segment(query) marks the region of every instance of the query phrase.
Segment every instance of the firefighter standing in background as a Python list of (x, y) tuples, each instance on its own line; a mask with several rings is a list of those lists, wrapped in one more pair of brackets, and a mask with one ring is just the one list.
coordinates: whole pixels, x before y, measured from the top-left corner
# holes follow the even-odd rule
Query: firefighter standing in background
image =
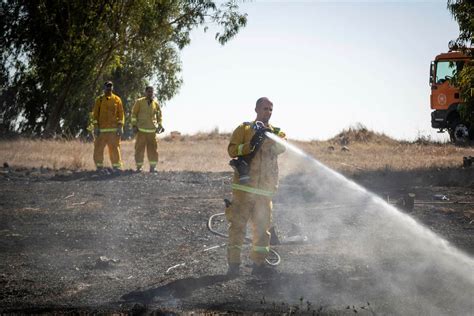
[(162, 126), (162, 115), (160, 107), (158, 103), (154, 98), (154, 94), (153, 87), (147, 86), (145, 90), (146, 96), (138, 99), (133, 106), (131, 120), (133, 131), (136, 135), (135, 148), (135, 158), (137, 171), (141, 171), (143, 166), (145, 147), (147, 151), (147, 155), (150, 166), (150, 172), (156, 172), (156, 167), (158, 160), (156, 133), (160, 133), (164, 132), (164, 128)]
[[(269, 120), (272, 114), (273, 104), (268, 98), (263, 97), (257, 100), (255, 109), (257, 116), (254, 122), (243, 123), (234, 130), (228, 146), (228, 152), (231, 158), (237, 158), (230, 161), (235, 170), (232, 187), (233, 191), (232, 204), (226, 208), (226, 216), (230, 224), (227, 254), (228, 264), (228, 275), (235, 276), (240, 274), (241, 250), (244, 240), (247, 223), (250, 219), (253, 234), (251, 258), (254, 263), (252, 274), (266, 276), (273, 274), (274, 270), (265, 264), (265, 260), (270, 250), (270, 229), (272, 214), (272, 197), (277, 188), (278, 180), (278, 167), (277, 156), (285, 151), (284, 146), (278, 144), (265, 136), (265, 132), (271, 132), (285, 139), (285, 134), (277, 128), (270, 125)], [(244, 160), (244, 169), (239, 167)]]
[(120, 170), (122, 165), (120, 150), (120, 139), (123, 134), (124, 114), (123, 106), (120, 97), (112, 93), (113, 88), (113, 84), (110, 80), (104, 83), (104, 94), (96, 98), (92, 114), (93, 118), (95, 142), (94, 143), (94, 152), (93, 157), (98, 171), (104, 168), (104, 149), (107, 145), (109, 153), (109, 156), (114, 170)]

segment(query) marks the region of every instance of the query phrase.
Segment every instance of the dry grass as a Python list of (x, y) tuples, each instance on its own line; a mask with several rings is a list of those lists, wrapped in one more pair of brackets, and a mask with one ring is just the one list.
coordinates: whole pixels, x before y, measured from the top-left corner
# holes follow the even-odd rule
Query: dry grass
[(339, 133), (334, 137), (329, 140), (330, 143), (335, 143), (339, 144), (343, 146), (352, 143), (366, 143), (385, 144), (394, 145), (399, 142), (384, 134), (374, 132), (368, 129), (362, 124), (359, 123), (354, 126), (348, 128)]
[[(462, 165), (462, 157), (474, 154), (473, 149), (456, 147), (450, 144), (436, 144), (399, 142), (381, 134), (377, 134), (360, 127), (346, 130), (328, 141), (294, 142), (293, 143), (332, 168), (347, 173), (352, 173), (364, 170), (413, 170), (422, 168), (445, 167), (456, 167)], [(91, 170), (95, 169), (92, 158), (93, 144), (76, 140), (70, 141), (17, 139), (19, 140), (0, 140), (0, 163), (6, 162), (12, 167), (47, 167), (56, 169), (63, 168), (78, 170)], [(208, 171), (215, 172), (232, 170), (228, 165), (227, 146), (230, 134), (200, 133), (192, 136), (176, 134), (172, 137), (168, 136), (159, 141), (159, 147), (160, 161), (158, 166), (160, 170), (172, 171)], [(122, 141), (122, 158), (126, 169), (135, 167), (133, 141)], [(280, 159), (283, 171), (292, 168), (288, 153)], [(107, 149), (105, 155), (105, 162), (109, 164)], [(341, 150), (345, 145), (349, 151)]]
[[(57, 169), (62, 168), (77, 170), (94, 170), (95, 166), (92, 158), (93, 150), (93, 143), (77, 141), (37, 140), (20, 139), (11, 141), (0, 140), (0, 163), (6, 162), (13, 167), (41, 167)], [(178, 171), (182, 170), (201, 171), (222, 171), (229, 170), (227, 165), (228, 159), (226, 148), (227, 141), (218, 139), (207, 139), (195, 140), (188, 137), (183, 140), (159, 141), (159, 162), (158, 169), (163, 170), (173, 170)], [(121, 153), (125, 169), (135, 168), (134, 155), (134, 141), (121, 141)], [(104, 163), (110, 166), (107, 149), (104, 150)], [(145, 166), (148, 161), (145, 157)]]
[(353, 173), (359, 171), (386, 170), (409, 170), (433, 168), (456, 167), (462, 166), (462, 157), (474, 154), (473, 149), (456, 147), (450, 144), (437, 144), (425, 145), (394, 142), (384, 143), (358, 142), (347, 145), (348, 151), (341, 150), (343, 146), (334, 144), (329, 142), (295, 142), (296, 145), (325, 164), (332, 168), (345, 173)]

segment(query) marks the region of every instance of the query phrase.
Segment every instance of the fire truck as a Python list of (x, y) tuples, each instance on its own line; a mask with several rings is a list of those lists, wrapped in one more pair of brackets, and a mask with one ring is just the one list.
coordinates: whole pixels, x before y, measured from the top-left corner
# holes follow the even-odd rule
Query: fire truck
[(430, 73), (430, 84), (431, 88), (430, 103), (432, 111), (431, 116), (431, 123), (433, 128), (439, 129), (440, 132), (448, 131), (450, 138), (453, 143), (462, 144), (467, 142), (474, 137), (474, 132), (471, 128), (468, 123), (463, 121), (459, 113), (459, 106), (462, 102), (459, 89), (451, 84), (451, 80), (455, 75), (461, 71), (466, 61), (473, 59), (460, 51), (450, 49), (448, 53), (442, 53), (436, 56), (434, 61), (431, 62)]

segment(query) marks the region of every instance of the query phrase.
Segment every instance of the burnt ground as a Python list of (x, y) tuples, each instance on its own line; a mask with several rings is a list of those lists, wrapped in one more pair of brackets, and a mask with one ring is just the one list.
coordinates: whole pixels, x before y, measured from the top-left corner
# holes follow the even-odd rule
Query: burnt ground
[[(75, 172), (66, 170), (24, 169), (2, 168), (0, 174), (0, 313), (11, 312), (43, 313), (54, 312), (169, 312), (262, 313), (275, 314), (296, 312), (321, 315), (384, 314), (387, 299), (360, 291), (362, 283), (368, 286), (373, 282), (362, 267), (347, 267), (337, 262), (336, 255), (324, 257), (315, 267), (308, 265), (307, 257), (322, 250), (312, 243), (275, 246), (283, 258), (278, 268), (278, 275), (268, 280), (251, 276), (248, 257), (244, 258), (243, 276), (233, 279), (226, 278), (225, 247), (209, 248), (223, 244), (226, 240), (210, 233), (205, 226), (210, 215), (223, 211), (223, 197), (230, 197), (231, 173), (162, 172), (155, 174), (126, 172), (110, 175), (98, 175), (92, 172)], [(409, 192), (415, 193), (417, 203), (410, 215), (470, 255), (474, 254), (474, 204), (453, 202), (474, 202), (474, 168), (464, 169), (423, 170), (408, 172), (383, 171), (356, 174), (354, 180), (383, 197), (395, 201)], [(281, 238), (290, 234), (291, 222), (279, 210), (292, 208), (281, 196), (276, 196), (274, 219)], [(282, 178), (280, 191), (291, 190), (304, 196), (305, 188)], [(218, 217), (215, 227), (225, 232), (225, 222)], [(435, 194), (447, 195), (450, 201), (432, 200)], [(303, 287), (317, 277), (318, 288)], [(349, 299), (340, 293), (359, 292)]]

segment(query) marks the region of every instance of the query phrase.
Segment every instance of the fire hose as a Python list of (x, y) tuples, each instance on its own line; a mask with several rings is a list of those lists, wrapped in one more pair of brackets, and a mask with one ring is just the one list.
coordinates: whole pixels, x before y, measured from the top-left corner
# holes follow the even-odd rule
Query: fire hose
[[(225, 215), (225, 213), (221, 212), (223, 213), (217, 213), (209, 217), (207, 224), (207, 227), (211, 233), (224, 238), (228, 238), (228, 235), (217, 231), (214, 229), (212, 225), (214, 218)], [(265, 259), (268, 264), (272, 266), (276, 266), (280, 264), (281, 260), (281, 258), (277, 251), (271, 248), (270, 249), (270, 253), (273, 255), (270, 257)], [(245, 237), (244, 241), (248, 244), (250, 244), (252, 239)]]

